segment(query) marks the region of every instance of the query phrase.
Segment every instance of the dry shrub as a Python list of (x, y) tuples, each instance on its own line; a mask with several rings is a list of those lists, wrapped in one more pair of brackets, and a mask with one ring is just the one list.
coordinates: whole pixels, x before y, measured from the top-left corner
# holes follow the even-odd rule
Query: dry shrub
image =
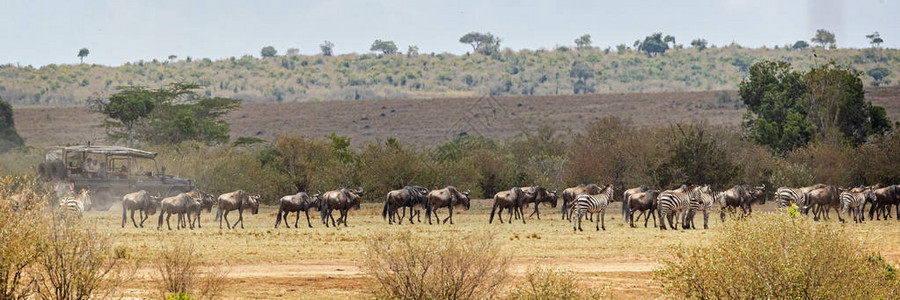
[(45, 224), (42, 210), (28, 210), (18, 211), (13, 209), (13, 204), (2, 197), (0, 204), (0, 241), (0, 299), (15, 299), (28, 297), (33, 291), (33, 284), (37, 283), (35, 276), (34, 269), (40, 253), (39, 243), (35, 242), (42, 240), (44, 233), (43, 227)]
[(672, 256), (662, 261), (662, 269), (655, 271), (655, 276), (661, 283), (666, 293), (673, 298), (717, 299), (896, 299), (900, 296), (900, 281), (893, 267), (883, 262), (880, 256), (866, 254), (856, 240), (835, 226), (807, 221), (803, 218), (791, 218), (783, 214), (772, 213), (726, 223), (722, 233), (709, 247), (675, 247), (672, 251)]
[(418, 237), (407, 232), (396, 234), (385, 233), (376, 235), (367, 239), (363, 265), (366, 271), (375, 278), (379, 286), (379, 297), (384, 298), (415, 299), (484, 299), (496, 296), (501, 286), (507, 279), (508, 257), (502, 254), (499, 247), (495, 242), (493, 234), (485, 233), (460, 234), (459, 236), (445, 236), (435, 239)]
[(37, 260), (40, 278), (39, 293), (42, 298), (65, 299), (86, 299), (98, 296), (102, 298), (110, 297), (123, 282), (132, 276), (128, 271), (134, 270), (124, 267), (125, 263), (113, 253), (109, 236), (96, 231), (94, 224), (89, 224), (76, 218), (67, 219), (53, 218), (46, 231)]
[(162, 242), (155, 266), (159, 275), (159, 288), (166, 298), (181, 299), (212, 299), (221, 295), (226, 283), (227, 269), (223, 267), (211, 267), (201, 270), (200, 255), (189, 241), (182, 240), (169, 243)]
[(587, 287), (582, 283), (580, 278), (574, 273), (567, 271), (560, 271), (548, 268), (535, 267), (529, 270), (526, 276), (526, 284), (515, 287), (506, 297), (510, 299), (536, 300), (541, 299), (601, 299), (608, 298), (606, 290)]

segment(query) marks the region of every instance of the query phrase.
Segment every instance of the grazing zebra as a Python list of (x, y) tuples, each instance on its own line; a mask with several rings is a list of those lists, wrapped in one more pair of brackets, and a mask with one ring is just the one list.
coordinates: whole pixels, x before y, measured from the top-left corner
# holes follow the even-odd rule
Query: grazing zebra
[(91, 206), (91, 198), (88, 190), (82, 189), (77, 197), (67, 196), (60, 199), (60, 206), (64, 211), (65, 215), (73, 216), (82, 217), (84, 209), (86, 204)]
[[(702, 211), (704, 220), (704, 229), (708, 229), (709, 212), (713, 204), (717, 198), (713, 196), (708, 186), (704, 186), (705, 190), (701, 189), (697, 198), (691, 198), (690, 209), (687, 218), (687, 222), (685, 223), (686, 229), (697, 229), (694, 225), (694, 216), (697, 211)], [(724, 196), (724, 193), (720, 192), (718, 196)]]
[(799, 207), (803, 207), (806, 206), (807, 200), (806, 193), (809, 191), (804, 188), (794, 188), (782, 187), (778, 188), (775, 194), (775, 198), (778, 208), (790, 207), (792, 203)]
[(676, 190), (667, 190), (660, 194), (658, 198), (658, 211), (660, 222), (660, 230), (666, 230), (665, 220), (668, 219), (670, 227), (674, 230), (677, 230), (678, 217), (681, 216), (682, 220), (682, 226), (685, 226), (684, 222), (691, 208), (691, 199), (698, 198), (702, 189), (706, 189), (704, 193), (709, 193), (709, 187), (687, 186), (683, 186)]
[[(596, 229), (598, 232), (601, 228), (605, 231), (605, 223), (604, 219), (606, 208), (613, 199), (614, 188), (612, 184), (608, 184), (598, 195), (591, 195), (585, 194), (578, 196), (575, 200), (573, 216), (574, 220), (577, 220), (577, 230), (582, 232), (581, 223), (582, 218), (587, 212), (594, 213), (600, 213), (600, 215), (596, 221)], [(576, 230), (575, 222), (573, 222), (573, 231)]]
[(842, 210), (839, 216), (840, 221), (844, 222), (843, 216), (850, 210), (856, 223), (862, 223), (865, 217), (863, 213), (863, 209), (867, 199), (872, 198), (874, 195), (870, 189), (865, 189), (859, 192), (845, 191), (841, 192), (840, 197), (842, 206)]

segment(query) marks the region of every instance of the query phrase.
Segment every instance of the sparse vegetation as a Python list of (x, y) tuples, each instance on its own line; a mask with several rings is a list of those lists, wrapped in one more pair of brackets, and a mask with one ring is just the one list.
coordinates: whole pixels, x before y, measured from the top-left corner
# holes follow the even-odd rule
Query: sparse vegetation
[(191, 243), (186, 240), (176, 240), (174, 241), (162, 241), (155, 262), (155, 268), (158, 274), (159, 282), (159, 288), (167, 299), (214, 299), (220, 295), (226, 283), (227, 270), (223, 265), (207, 267), (202, 271), (201, 258)]
[(661, 269), (654, 273), (670, 297), (688, 299), (736, 299), (759, 298), (796, 299), (800, 298), (821, 299), (889, 299), (900, 297), (900, 281), (891, 265), (883, 263), (881, 256), (864, 250), (855, 239), (841, 229), (801, 218), (791, 218), (782, 214), (766, 214), (747, 219), (726, 223), (722, 233), (710, 246), (683, 246), (672, 248)]
[(494, 236), (488, 233), (461, 235), (451, 241), (440, 239), (414, 238), (409, 232), (396, 234), (375, 235), (366, 242), (366, 253), (363, 265), (367, 273), (374, 277), (379, 286), (379, 296), (401, 299), (485, 299), (497, 296), (508, 279), (507, 269), (509, 256), (505, 256), (494, 240)]
[(576, 274), (572, 272), (543, 267), (531, 267), (525, 277), (525, 284), (515, 286), (507, 296), (508, 299), (536, 300), (551, 299), (559, 300), (576, 299), (605, 299), (609, 297), (605, 289), (598, 289), (585, 286), (582, 279)]

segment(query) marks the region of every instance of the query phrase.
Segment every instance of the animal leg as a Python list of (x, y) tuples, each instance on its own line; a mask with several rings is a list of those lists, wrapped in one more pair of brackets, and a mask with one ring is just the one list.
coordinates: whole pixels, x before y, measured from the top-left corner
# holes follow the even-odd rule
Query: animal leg
[(238, 223), (241, 223), (241, 227), (243, 230), (242, 217), (242, 210), (244, 209), (238, 209), (239, 214), (239, 218), (231, 227), (231, 229), (236, 229)]
[[(309, 217), (308, 212), (308, 208), (305, 212), (306, 218), (308, 223), (308, 227), (311, 228), (312, 228)], [(298, 213), (298, 218), (299, 216), (299, 211)]]
[(449, 211), (449, 215), (448, 217), (444, 219), (443, 223), (446, 224), (447, 220), (449, 219), (451, 223), (451, 225), (453, 224), (452, 219), (452, 215), (453, 207), (452, 205), (448, 207)]
[[(230, 211), (225, 211), (222, 216), (222, 220), (223, 218), (228, 229), (232, 229), (231, 224), (227, 219), (227, 216)], [(220, 221), (221, 223), (221, 218)], [(221, 224), (220, 227), (221, 229)]]
[(145, 227), (143, 225), (145, 221), (149, 218), (149, 214), (145, 213), (142, 211), (140, 211), (140, 217), (142, 221), (140, 223), (140, 228), (141, 228)]
[(166, 217), (166, 224), (169, 230), (171, 230), (170, 221), (171, 213), (169, 213)]
[(708, 229), (708, 225), (709, 213), (708, 209), (706, 210), (704, 210), (704, 229)]
[(298, 228), (299, 216), (299, 211), (300, 213), (299, 209), (296, 213), (295, 222), (295, 227), (293, 228)]
[(600, 212), (600, 217), (601, 227), (605, 232), (605, 208)]
[(136, 229), (137, 227), (138, 229), (138, 226), (136, 222), (135, 223), (134, 214), (135, 211), (133, 210), (131, 210), (130, 215), (130, 217)]

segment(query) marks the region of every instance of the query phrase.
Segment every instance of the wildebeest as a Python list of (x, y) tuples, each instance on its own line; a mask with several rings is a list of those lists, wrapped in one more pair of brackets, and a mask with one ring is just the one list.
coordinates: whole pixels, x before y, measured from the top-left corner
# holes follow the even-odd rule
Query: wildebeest
[(563, 200), (562, 211), (562, 219), (571, 219), (571, 209), (574, 205), (574, 201), (576, 197), (582, 194), (587, 194), (594, 195), (599, 194), (602, 189), (601, 187), (595, 184), (581, 184), (577, 186), (569, 188), (563, 190), (562, 195)]
[(426, 201), (428, 203), (426, 211), (426, 219), (428, 219), (429, 224), (432, 224), (431, 219), (431, 214), (434, 214), (439, 224), (441, 222), (436, 210), (443, 207), (448, 207), (449, 212), (449, 216), (443, 220), (445, 224), (449, 218), (451, 224), (453, 224), (452, 218), (453, 212), (453, 208), (458, 206), (467, 210), (470, 208), (470, 200), (468, 192), (461, 192), (453, 186), (448, 186), (443, 189), (435, 190), (431, 191), (427, 194)]
[(276, 227), (277, 229), (283, 218), (286, 227), (290, 228), (288, 221), (288, 215), (292, 212), (296, 212), (295, 224), (295, 228), (298, 228), (299, 214), (302, 210), (305, 213), (309, 228), (312, 228), (308, 214), (310, 209), (319, 209), (321, 205), (321, 199), (317, 193), (311, 196), (304, 192), (299, 192), (294, 195), (288, 195), (281, 198), (279, 202), (279, 208), (276, 217), (275, 229)]
[(820, 220), (820, 214), (822, 214), (821, 218), (828, 220), (828, 211), (834, 209), (837, 211), (840, 204), (840, 190), (836, 187), (832, 185), (826, 185), (826, 186), (812, 190), (807, 193), (808, 203), (804, 210), (806, 213), (810, 208), (814, 208), (814, 220)]
[[(222, 221), (224, 220), (228, 228), (231, 229), (236, 228), (237, 223), (241, 223), (241, 227), (243, 230), (243, 212), (245, 209), (249, 210), (253, 215), (258, 213), (260, 195), (251, 195), (243, 190), (236, 190), (238, 191), (222, 194), (217, 199), (218, 203), (217, 216), (221, 214), (221, 218), (219, 219), (220, 229), (222, 228)], [(234, 224), (230, 224), (227, 218), (228, 213), (233, 210), (238, 210), (239, 214), (239, 219)]]
[[(426, 198), (429, 192), (429, 189), (419, 186), (405, 186), (403, 189), (388, 191), (384, 205), (382, 214), (383, 218), (388, 219), (389, 224), (393, 224), (395, 217), (397, 217), (399, 223), (402, 224), (402, 219), (405, 218), (406, 212), (406, 208), (409, 208), (410, 212), (409, 222), (413, 224), (414, 210), (418, 211), (419, 208), (424, 208), (427, 210)], [(403, 216), (400, 216), (398, 207), (403, 210)]]
[(187, 219), (186, 221), (180, 219), (179, 221), (184, 223), (189, 222), (193, 228), (195, 222), (198, 228), (201, 228), (200, 218), (200, 214), (202, 210), (206, 210), (206, 212), (210, 214), (212, 206), (216, 204), (216, 200), (214, 196), (197, 189), (194, 189), (186, 194), (194, 200), (198, 205), (195, 207), (191, 207), (191, 210), (186, 213)]
[(895, 206), (897, 219), (900, 220), (900, 185), (890, 185), (892, 186), (880, 187), (876, 186), (873, 191), (874, 200), (869, 212), (869, 216), (870, 220), (874, 219), (881, 220), (882, 215), (885, 221), (889, 219), (891, 206)]
[[(148, 192), (144, 190), (141, 190), (137, 192), (127, 194), (123, 196), (122, 205), (123, 210), (122, 219), (122, 229), (125, 226), (127, 218), (127, 211), (131, 210), (131, 219), (136, 229), (139, 227), (143, 228), (143, 224), (150, 215), (155, 214), (159, 206), (160, 195), (153, 196)], [(134, 212), (139, 211), (139, 217), (141, 221), (139, 226), (134, 218)]]
[[(360, 198), (363, 194), (363, 188), (354, 189), (350, 189), (342, 187), (336, 190), (325, 192), (322, 196), (322, 200), (320, 208), (320, 212), (323, 223), (328, 227), (327, 219), (330, 218), (332, 222), (332, 226), (342, 223), (347, 227), (347, 218), (350, 208), (359, 209), (360, 205)], [(340, 216), (336, 224), (332, 214), (333, 209), (339, 210)]]
[[(171, 230), (170, 221), (171, 214), (177, 214), (177, 223), (176, 228), (178, 229), (182, 228), (181, 224), (181, 220), (185, 214), (189, 214), (195, 210), (199, 210), (200, 204), (199, 202), (185, 193), (179, 193), (178, 195), (170, 197), (163, 198), (160, 203), (160, 212), (157, 229), (160, 230), (163, 222), (164, 216), (165, 218), (166, 224), (169, 230)], [(193, 229), (193, 224), (192, 222), (190, 228)]]
[(540, 216), (539, 207), (541, 203), (547, 203), (553, 208), (557, 207), (558, 197), (556, 191), (547, 191), (546, 188), (539, 186), (531, 186), (533, 187), (524, 188), (525, 196), (523, 200), (522, 205), (518, 207), (518, 214), (524, 219), (523, 207), (527, 207), (530, 203), (534, 203), (535, 205), (534, 211), (528, 217), (534, 216), (537, 213), (537, 217), (540, 221)]
[[(624, 201), (623, 206), (625, 207), (628, 221), (630, 222), (630, 226), (634, 229), (634, 212), (639, 210), (638, 221), (643, 214), (645, 218), (645, 229), (652, 215), (654, 222), (654, 227), (658, 226), (655, 211), (657, 208), (657, 198), (659, 195), (660, 191), (650, 189), (643, 185), (642, 187), (628, 190), (624, 193)], [(633, 191), (630, 193), (627, 191)]]
[[(503, 209), (509, 209), (509, 218), (510, 224), (513, 220), (513, 212), (518, 210), (519, 207), (523, 205), (524, 200), (526, 196), (525, 191), (518, 187), (514, 187), (509, 190), (496, 193), (493, 198), (494, 202), (489, 220), (489, 225), (492, 221), (496, 211), (501, 223), (503, 223), (502, 214)], [(523, 224), (526, 223), (524, 218), (522, 218)]]
[(761, 205), (765, 205), (765, 198), (764, 193), (765, 185), (760, 186), (742, 185), (736, 185), (730, 189), (715, 195), (715, 199), (720, 205), (720, 217), (723, 222), (725, 219), (725, 211), (728, 210), (733, 211), (737, 208), (740, 208), (742, 213), (740, 217), (750, 216), (752, 213), (752, 204), (756, 203)]

